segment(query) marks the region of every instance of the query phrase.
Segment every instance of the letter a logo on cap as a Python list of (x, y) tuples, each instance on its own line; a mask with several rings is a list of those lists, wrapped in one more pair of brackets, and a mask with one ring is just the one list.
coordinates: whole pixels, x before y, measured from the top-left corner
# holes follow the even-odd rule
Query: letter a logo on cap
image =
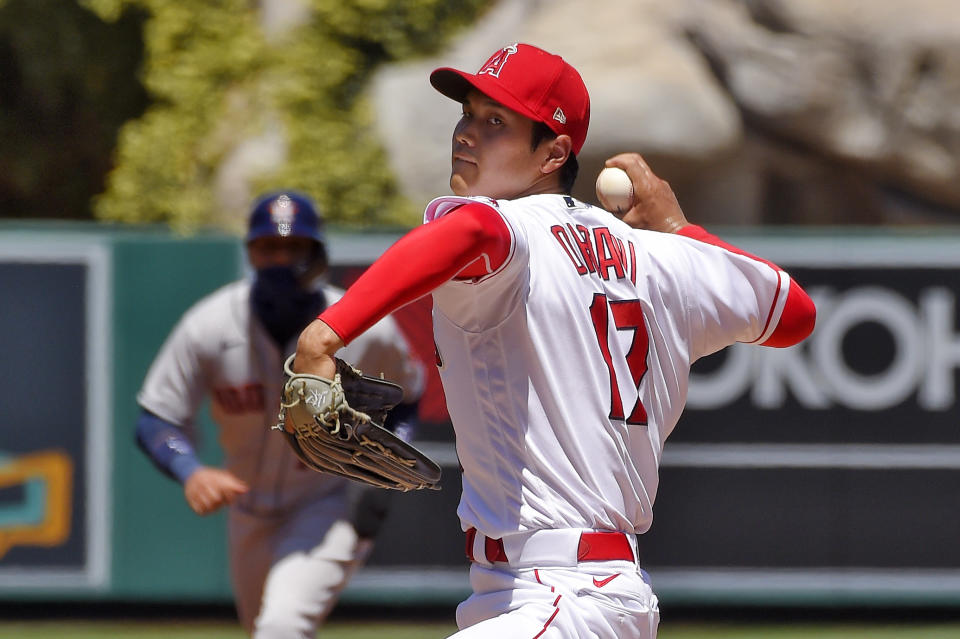
[(487, 62), (478, 71), (477, 75), (487, 74), (498, 78), (501, 71), (508, 59), (510, 55), (517, 53), (517, 44), (507, 46), (493, 54)]

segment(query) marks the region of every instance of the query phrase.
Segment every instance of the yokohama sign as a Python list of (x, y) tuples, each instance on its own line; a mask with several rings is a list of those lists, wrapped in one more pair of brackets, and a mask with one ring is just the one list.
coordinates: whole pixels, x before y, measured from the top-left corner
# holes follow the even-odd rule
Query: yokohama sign
[[(747, 394), (758, 409), (782, 409), (789, 394), (805, 409), (824, 409), (836, 406), (872, 411), (887, 409), (914, 397), (918, 408), (925, 411), (947, 411), (955, 406), (958, 369), (960, 365), (960, 333), (956, 328), (956, 290), (928, 282), (918, 282), (919, 287), (915, 295), (907, 296), (880, 283), (872, 283), (843, 290), (828, 286), (808, 287), (818, 309), (817, 327), (806, 345), (785, 349), (766, 349), (738, 345), (730, 350), (721, 365), (708, 373), (697, 375), (692, 382), (688, 407), (705, 409), (722, 407)], [(862, 352), (849, 345), (855, 342), (862, 343)], [(883, 362), (869, 364), (879, 357)]]

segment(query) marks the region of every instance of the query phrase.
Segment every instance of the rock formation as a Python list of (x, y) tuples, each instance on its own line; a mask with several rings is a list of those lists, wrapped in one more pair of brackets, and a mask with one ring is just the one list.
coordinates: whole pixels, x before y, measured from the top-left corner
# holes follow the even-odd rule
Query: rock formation
[(529, 42), (560, 54), (581, 71), (592, 97), (592, 120), (575, 195), (594, 203), (593, 181), (607, 156), (627, 149), (642, 152), (657, 172), (671, 181), (690, 219), (713, 224), (931, 224), (960, 222), (960, 15), (952, 0), (598, 0), (587, 3), (574, 0), (501, 0), (470, 30), (453, 38), (453, 46), (434, 58), (385, 68), (375, 80), (370, 92), (388, 151), (405, 192), (418, 204), (447, 191), (450, 136), (460, 108), (431, 89), (426, 76), (440, 64), (475, 69), (496, 48), (514, 41)]

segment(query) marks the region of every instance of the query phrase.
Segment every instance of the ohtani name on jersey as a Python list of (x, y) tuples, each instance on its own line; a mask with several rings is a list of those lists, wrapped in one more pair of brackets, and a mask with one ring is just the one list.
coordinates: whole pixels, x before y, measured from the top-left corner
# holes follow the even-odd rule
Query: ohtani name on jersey
[(254, 413), (264, 411), (264, 392), (263, 385), (258, 383), (249, 383), (238, 387), (223, 387), (215, 388), (212, 392), (213, 397), (226, 413), (231, 414)]
[(611, 233), (609, 227), (601, 226), (589, 228), (583, 225), (567, 223), (562, 225), (553, 225), (550, 230), (565, 252), (580, 275), (597, 274), (604, 280), (629, 278), (632, 283), (636, 283), (636, 248), (629, 240), (625, 242)]

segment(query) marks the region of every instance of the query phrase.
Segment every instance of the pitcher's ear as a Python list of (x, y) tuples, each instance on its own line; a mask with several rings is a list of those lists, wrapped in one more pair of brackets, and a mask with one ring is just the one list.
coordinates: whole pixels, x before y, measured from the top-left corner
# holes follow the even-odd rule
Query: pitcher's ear
[(557, 170), (563, 166), (572, 152), (572, 141), (569, 135), (561, 134), (551, 140), (544, 141), (544, 144), (549, 145), (548, 154), (541, 166), (541, 171), (545, 174), (551, 173)]

